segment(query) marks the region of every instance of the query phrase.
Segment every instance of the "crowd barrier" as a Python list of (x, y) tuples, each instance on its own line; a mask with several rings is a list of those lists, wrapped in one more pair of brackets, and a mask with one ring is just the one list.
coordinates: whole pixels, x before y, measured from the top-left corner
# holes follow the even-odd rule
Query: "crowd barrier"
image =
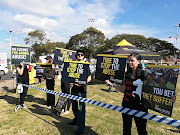
[[(134, 110), (131, 109), (118, 106), (105, 103), (89, 99), (76, 96), (64, 93), (62, 93), (51, 90), (46, 89), (33, 86), (24, 84), (22, 84), (23, 86), (38, 90), (48, 93), (53, 94), (55, 95), (64, 97), (70, 99), (82, 102), (94, 105), (104, 108), (105, 108), (116, 111), (130, 115), (154, 121), (161, 123), (167, 124), (175, 127), (180, 128), (180, 120), (178, 120), (170, 118), (165, 117), (152, 114), (147, 113), (145, 112)], [(20, 84), (19, 82), (18, 84)]]

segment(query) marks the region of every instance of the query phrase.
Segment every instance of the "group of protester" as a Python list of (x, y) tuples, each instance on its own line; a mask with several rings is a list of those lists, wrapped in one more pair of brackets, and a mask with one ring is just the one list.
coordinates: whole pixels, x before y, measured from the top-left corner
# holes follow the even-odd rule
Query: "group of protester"
[[(141, 96), (142, 92), (142, 84), (140, 89), (139, 87), (137, 90), (138, 84), (141, 84), (145, 77), (144, 76), (144, 72), (143, 68), (141, 64), (141, 56), (137, 53), (134, 53), (130, 54), (127, 60), (128, 60), (129, 66), (125, 74), (125, 78), (122, 86), (112, 84), (109, 80), (108, 84), (124, 94), (123, 100), (122, 101), (122, 105), (123, 107), (141, 111), (146, 112), (149, 110), (145, 108), (144, 108)], [(82, 134), (84, 133), (85, 125), (85, 104), (86, 103), (73, 100), (72, 101), (72, 110), (74, 115), (74, 119), (72, 120), (73, 121), (67, 124), (72, 125), (77, 125), (77, 130), (74, 134)], [(147, 121), (148, 120), (141, 118), (137, 117), (126, 114), (122, 114), (123, 122), (123, 135), (131, 135), (132, 119), (134, 118), (136, 124), (137, 130), (139, 135), (147, 135), (146, 125)], [(73, 83), (67, 84), (69, 83), (63, 83), (61, 80), (61, 89), (63, 93), (71, 94), (77, 96), (81, 97), (86, 98), (87, 90), (87, 84), (80, 85), (80, 84)], [(17, 80), (19, 83), (28, 84), (28, 66), (24, 66), (23, 64), (21, 65), (16, 67), (17, 70), (19, 75)], [(21, 106), (25, 108), (27, 107), (24, 103), (24, 99), (28, 89), (27, 87), (23, 87), (23, 93), (20, 94), (20, 103), (16, 106), (15, 111), (17, 111)], [(55, 95), (49, 94), (47, 94), (47, 105), (49, 108), (54, 107), (55, 103)], [(46, 78), (46, 83), (47, 89), (54, 90), (54, 87), (55, 81), (53, 77), (51, 78)], [(84, 51), (82, 50), (77, 50), (76, 53), (76, 60), (78, 61), (82, 61), (83, 63), (84, 57)], [(52, 64), (52, 67), (55, 71), (55, 65), (51, 63), (53, 63), (52, 56), (47, 56), (49, 57), (46, 57), (48, 63)], [(68, 114), (71, 102), (69, 99), (67, 106), (67, 110), (64, 113), (64, 115)], [(91, 81), (91, 75), (89, 70), (88, 74), (87, 83)], [(174, 103), (176, 99), (174, 95), (172, 98)], [(71, 88), (71, 93), (70, 91)]]

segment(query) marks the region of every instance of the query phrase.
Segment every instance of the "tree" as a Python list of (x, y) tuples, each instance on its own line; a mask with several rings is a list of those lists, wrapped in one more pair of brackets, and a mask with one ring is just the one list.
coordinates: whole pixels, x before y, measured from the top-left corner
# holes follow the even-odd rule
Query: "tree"
[(174, 53), (174, 52), (178, 52), (178, 49), (173, 46), (173, 44), (169, 43), (166, 41), (160, 40), (156, 38), (151, 37), (149, 38), (145, 38), (144, 36), (140, 35), (124, 34), (120, 34), (122, 35), (117, 35), (113, 37), (111, 38), (113, 39), (106, 39), (105, 44), (105, 45), (100, 48), (99, 49), (100, 53), (101, 51), (103, 52), (107, 51), (109, 49), (113, 49), (118, 43), (124, 39), (125, 39), (130, 43), (138, 48), (146, 50), (149, 50), (155, 52), (161, 52), (164, 57), (175, 54)]
[(67, 45), (67, 48), (70, 49), (76, 50), (79, 49), (83, 49), (85, 51), (85, 55), (88, 57), (92, 57), (96, 55), (97, 51), (98, 48), (104, 45), (104, 41), (105, 37), (103, 33), (100, 31), (92, 27), (91, 27), (89, 28), (88, 28), (81, 33), (71, 37)]
[(55, 47), (62, 48), (66, 48), (67, 44), (63, 42), (56, 42), (51, 44), (54, 44)]
[(31, 52), (32, 50), (33, 52), (31, 59), (33, 63), (34, 62), (38, 61), (39, 57), (40, 56), (44, 54), (45, 54), (47, 53), (43, 51), (45, 50), (43, 46), (48, 42), (48, 39), (46, 37), (46, 33), (44, 31), (40, 30), (34, 30), (36, 31), (32, 31), (28, 33), (28, 38), (27, 36), (24, 40), (26, 44), (32, 44), (31, 48)]

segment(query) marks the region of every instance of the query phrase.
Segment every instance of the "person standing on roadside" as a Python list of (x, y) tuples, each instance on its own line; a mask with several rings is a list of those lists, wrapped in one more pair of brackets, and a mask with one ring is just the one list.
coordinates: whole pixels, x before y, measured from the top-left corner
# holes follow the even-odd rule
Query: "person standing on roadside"
[[(85, 103), (83, 102), (81, 102), (73, 100), (72, 103), (72, 109), (74, 116), (74, 118), (72, 122), (68, 123), (70, 125), (77, 125), (77, 130), (75, 134), (77, 134), (78, 135), (83, 134), (85, 127)], [(86, 88), (87, 90), (87, 84), (83, 84), (83, 85), (80, 84), (70, 83), (71, 88), (72, 87), (71, 91), (71, 95), (73, 95), (81, 97), (86, 98), (86, 92), (87, 94)], [(84, 51), (82, 50), (77, 50), (76, 53), (76, 61), (79, 61), (84, 62)], [(88, 84), (91, 80), (91, 76), (90, 71), (89, 69), (88, 74), (87, 82)]]
[[(56, 68), (54, 63), (53, 65), (53, 60), (51, 56), (47, 56), (45, 59), (47, 60), (47, 64), (52, 64), (52, 69), (49, 70), (52, 70), (47, 72), (49, 73), (46, 77), (46, 88), (49, 90), (53, 90), (54, 92), (55, 78), (55, 72)], [(54, 107), (55, 103), (55, 95), (53, 94), (47, 93), (47, 103), (48, 109), (52, 109), (50, 108)]]
[[(18, 74), (17, 83), (20, 83), (29, 85), (29, 76), (28, 69), (28, 65), (22, 63), (19, 65), (14, 66), (16, 67), (16, 70)], [(20, 93), (20, 103), (16, 105), (15, 110), (13, 111), (17, 112), (21, 107), (22, 106), (23, 108), (27, 108), (28, 107), (24, 104), (24, 100), (28, 90), (28, 87), (23, 86), (23, 91), (24, 92)]]

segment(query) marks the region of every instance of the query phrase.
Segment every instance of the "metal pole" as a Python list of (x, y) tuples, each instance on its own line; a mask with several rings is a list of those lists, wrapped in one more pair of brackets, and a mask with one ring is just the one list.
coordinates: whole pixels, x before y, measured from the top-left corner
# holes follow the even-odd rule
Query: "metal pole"
[(9, 29), (10, 35), (10, 60), (11, 72), (12, 70), (11, 57), (11, 37), (12, 29), (11, 28)]

